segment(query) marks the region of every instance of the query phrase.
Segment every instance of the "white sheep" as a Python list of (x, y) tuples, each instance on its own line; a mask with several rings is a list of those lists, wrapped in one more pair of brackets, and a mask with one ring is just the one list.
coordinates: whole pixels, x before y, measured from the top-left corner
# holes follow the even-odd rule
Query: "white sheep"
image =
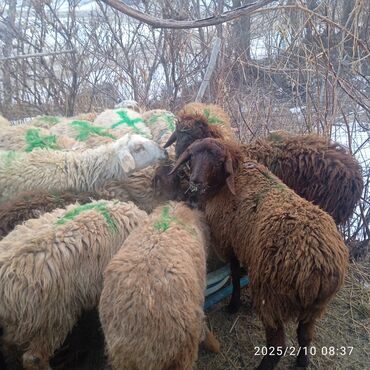
[(0, 138), (0, 150), (11, 150), (31, 152), (33, 150), (37, 148), (46, 148), (54, 150), (59, 149), (74, 149), (81, 148), (81, 144), (69, 137), (64, 135), (54, 135), (47, 129), (39, 127), (38, 128), (27, 125), (22, 125), (18, 126), (10, 126), (3, 129)]
[(7, 119), (0, 115), (0, 128), (3, 128), (1, 129), (5, 128), (10, 127), (10, 123)]
[(151, 133), (149, 129), (144, 122), (143, 118), (141, 114), (132, 110), (125, 108), (118, 108), (120, 109), (106, 110), (102, 113), (94, 120), (94, 125), (110, 129), (113, 134), (119, 137), (127, 133), (132, 133), (141, 135), (148, 138), (151, 138)]
[(0, 197), (6, 198), (15, 193), (32, 190), (57, 191), (63, 191), (67, 190), (82, 191), (96, 190), (109, 180), (122, 180), (134, 171), (155, 163), (166, 156), (164, 151), (154, 142), (139, 135), (128, 135), (114, 142), (92, 149), (81, 151), (51, 151), (43, 149), (37, 150), (30, 153), (23, 153), (11, 151), (7, 152), (0, 152)]
[(119, 370), (133, 369), (140, 370), (163, 370), (167, 369), (180, 370), (190, 370), (197, 357), (199, 342), (207, 336), (207, 346), (215, 351), (219, 349), (219, 344), (205, 327), (203, 310), (206, 275), (206, 250), (209, 238), (208, 227), (201, 213), (191, 209), (183, 203), (170, 202), (166, 205), (156, 208), (146, 221), (140, 224), (130, 235), (104, 271), (104, 282), (99, 307), (99, 313), (105, 337), (109, 360), (114, 369)]
[[(163, 147), (167, 142), (176, 128), (176, 123), (177, 119), (175, 115), (167, 110), (156, 109), (143, 113), (143, 117), (144, 121), (149, 128), (151, 132), (153, 140)], [(169, 147), (169, 153), (170, 157), (174, 156), (175, 152), (173, 147)]]
[(43, 369), (50, 369), (49, 360), (57, 348), (61, 345), (83, 311), (92, 309), (98, 305), (101, 291), (104, 269), (130, 232), (141, 222), (145, 222), (147, 215), (132, 203), (121, 203), (117, 201), (100, 201), (86, 204), (81, 206), (77, 204), (45, 214), (37, 219), (32, 219), (17, 227), (0, 242), (0, 327), (4, 330), (3, 340), (5, 351), (9, 351), (14, 346), (23, 353), (23, 365), (26, 370)]

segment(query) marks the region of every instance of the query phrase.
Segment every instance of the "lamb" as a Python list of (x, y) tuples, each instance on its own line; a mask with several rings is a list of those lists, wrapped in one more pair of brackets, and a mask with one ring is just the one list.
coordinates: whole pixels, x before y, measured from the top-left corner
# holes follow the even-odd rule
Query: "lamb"
[(361, 168), (357, 161), (347, 150), (337, 143), (331, 143), (325, 138), (315, 135), (292, 135), (284, 131), (272, 132), (266, 140), (258, 140), (253, 144), (245, 146), (244, 152), (249, 157), (256, 160), (264, 165), (300, 196), (312, 202), (330, 214), (337, 224), (343, 224), (352, 215), (353, 211), (361, 196), (364, 187)]
[(103, 191), (87, 192), (64, 192), (60, 193), (36, 192), (26, 192), (16, 195), (18, 196), (0, 205), (0, 240), (15, 228), (15, 226), (21, 224), (29, 219), (38, 217), (47, 212), (50, 212), (58, 208), (64, 208), (68, 205), (73, 204), (77, 202), (82, 205), (90, 202), (93, 200), (98, 200), (103, 199), (108, 200), (117, 199), (121, 201), (127, 201), (131, 199), (129, 195), (126, 191), (126, 197), (122, 196), (125, 190), (121, 190), (118, 194), (122, 197), (117, 196), (117, 192), (107, 192)]
[(26, 125), (22, 125), (20, 126), (11, 126), (3, 131), (0, 137), (0, 150), (10, 150), (31, 152), (32, 150), (40, 148), (46, 148), (54, 150), (59, 149), (76, 149), (80, 146), (76, 141), (64, 135), (53, 135), (48, 129), (38, 128)]
[(19, 226), (0, 242), (0, 327), (4, 330), (3, 340), (5, 352), (9, 353), (10, 348), (15, 347), (22, 352), (23, 365), (26, 370), (37, 369), (51, 369), (48, 362), (53, 353), (62, 343), (82, 312), (98, 306), (102, 286), (104, 269), (132, 230), (141, 222), (145, 222), (147, 215), (130, 202), (122, 203), (115, 201), (99, 201), (80, 206), (76, 204), (65, 209), (58, 209), (51, 213), (47, 213), (38, 219), (32, 219)]
[(12, 195), (20, 192), (33, 190), (44, 191), (64, 191), (68, 190), (79, 191), (91, 191), (103, 186), (107, 180), (123, 180), (131, 173), (166, 158), (165, 152), (154, 142), (139, 135), (132, 135), (128, 134), (115, 142), (92, 149), (88, 149), (84, 151), (59, 151), (37, 150), (30, 153), (10, 152), (0, 152), (0, 197), (7, 198)]
[[(239, 262), (248, 269), (253, 304), (265, 327), (267, 349), (273, 348), (273, 353), (264, 357), (258, 367), (259, 370), (272, 369), (276, 366), (282, 352), (277, 350), (285, 347), (284, 324), (290, 320), (298, 320), (297, 336), (300, 348), (308, 347), (312, 340), (316, 320), (323, 314), (326, 306), (343, 284), (348, 262), (348, 251), (332, 218), (318, 207), (300, 197), (286, 186), (263, 166), (243, 155), (240, 146), (217, 139), (208, 138), (195, 142), (181, 155), (172, 171), (176, 171), (182, 163), (190, 160), (191, 164), (190, 180), (192, 192), (191, 201), (204, 206), (206, 217), (216, 242), (214, 246), (219, 256), (230, 261), (234, 288), (230, 308), (234, 312), (240, 304), (240, 271)], [(308, 362), (307, 352), (301, 351), (297, 358), (297, 366), (307, 366)]]
[(132, 110), (125, 108), (118, 108), (120, 109), (108, 110), (101, 113), (94, 121), (94, 125), (103, 127), (107, 129), (114, 130), (111, 132), (119, 137), (127, 133), (132, 133), (141, 135), (148, 138), (151, 138), (151, 133), (149, 129), (144, 122), (141, 114)]
[[(267, 140), (258, 139), (254, 144), (244, 145), (243, 150), (247, 156), (256, 160), (266, 166), (286, 184), (301, 196), (317, 205), (330, 214), (338, 224), (344, 223), (351, 215), (362, 194), (363, 182), (361, 168), (355, 158), (337, 143), (329, 143), (326, 139), (316, 135), (293, 135), (282, 132), (276, 132)], [(198, 115), (190, 117), (185, 123), (180, 120), (172, 138), (163, 146), (166, 148), (176, 141), (176, 156), (179, 157), (190, 144), (196, 140), (208, 137), (228, 139), (228, 136), (221, 132), (217, 126), (209, 125), (206, 118)], [(183, 128), (186, 123), (187, 129)]]
[(183, 203), (170, 202), (166, 205), (156, 208), (146, 221), (133, 231), (113, 258), (104, 272), (104, 282), (99, 307), (99, 313), (106, 342), (106, 346), (110, 363), (115, 370), (134, 369), (140, 370), (191, 369), (197, 357), (199, 342), (204, 339), (206, 331), (208, 343), (217, 352), (219, 344), (205, 328), (203, 308), (205, 284), (205, 258), (208, 239), (208, 228), (200, 212), (192, 210)]

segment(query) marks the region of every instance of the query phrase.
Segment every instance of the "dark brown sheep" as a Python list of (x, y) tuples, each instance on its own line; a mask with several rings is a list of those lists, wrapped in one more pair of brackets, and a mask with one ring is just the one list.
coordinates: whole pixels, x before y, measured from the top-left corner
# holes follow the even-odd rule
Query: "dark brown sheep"
[[(204, 206), (206, 217), (216, 242), (213, 245), (220, 257), (231, 262), (234, 288), (231, 305), (237, 308), (240, 303), (240, 269), (239, 262), (248, 269), (253, 304), (265, 326), (266, 342), (270, 355), (263, 357), (258, 370), (274, 369), (285, 348), (284, 324), (289, 321), (298, 321), (297, 335), (300, 348), (308, 347), (312, 340), (316, 321), (323, 313), (328, 303), (343, 284), (348, 262), (348, 252), (332, 218), (318, 207), (299, 197), (296, 193), (286, 186), (264, 166), (242, 155), (242, 148), (216, 139), (207, 138), (193, 143), (179, 158), (172, 172), (189, 159), (191, 169), (190, 180), (193, 201)], [(297, 366), (308, 366), (307, 352), (301, 351), (297, 357)]]
[[(286, 184), (301, 196), (317, 205), (330, 214), (338, 224), (344, 223), (352, 214), (355, 207), (360, 198), (363, 188), (363, 182), (361, 168), (355, 158), (338, 143), (331, 143), (326, 139), (317, 135), (294, 135), (284, 132), (275, 132), (266, 140), (259, 139), (254, 144), (244, 145), (243, 150), (247, 156), (254, 159), (263, 164)], [(180, 117), (175, 131), (164, 147), (166, 147), (176, 142), (175, 150), (177, 158), (181, 155), (188, 146), (196, 140), (208, 137), (228, 139), (229, 138), (219, 126), (209, 124), (206, 117), (198, 113), (188, 114)]]

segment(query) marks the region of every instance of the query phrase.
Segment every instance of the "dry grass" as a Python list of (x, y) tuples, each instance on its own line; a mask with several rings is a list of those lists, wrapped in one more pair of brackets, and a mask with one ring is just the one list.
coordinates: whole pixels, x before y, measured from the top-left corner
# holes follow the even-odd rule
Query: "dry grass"
[[(308, 369), (344, 369), (363, 370), (369, 367), (370, 350), (369, 346), (370, 338), (370, 266), (363, 266), (359, 264), (351, 264), (346, 283), (330, 305), (323, 319), (318, 322), (316, 336), (313, 345), (318, 353), (311, 357), (311, 363)], [(209, 323), (222, 343), (222, 350), (220, 354), (214, 355), (201, 351), (197, 370), (219, 370), (254, 369), (261, 359), (260, 355), (255, 357), (255, 347), (265, 346), (263, 326), (251, 306), (251, 302), (246, 289), (243, 298), (244, 302), (240, 313), (236, 315), (228, 315), (224, 310), (226, 302), (222, 302), (213, 309), (208, 315)], [(340, 346), (353, 347), (352, 354), (343, 356), (323, 356), (321, 352), (323, 347)], [(295, 325), (291, 324), (287, 328), (287, 345), (297, 348), (298, 344), (295, 335)], [(282, 370), (294, 368), (295, 358), (291, 356), (287, 356), (281, 360), (277, 369)]]

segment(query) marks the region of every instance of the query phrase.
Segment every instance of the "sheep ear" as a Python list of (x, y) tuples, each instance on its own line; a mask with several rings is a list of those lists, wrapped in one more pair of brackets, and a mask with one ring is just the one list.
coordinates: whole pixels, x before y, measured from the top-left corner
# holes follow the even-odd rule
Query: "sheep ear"
[(166, 148), (173, 144), (177, 139), (177, 134), (175, 130), (171, 135), (167, 142), (165, 143), (164, 148)]
[(120, 164), (124, 172), (127, 173), (135, 169), (135, 161), (129, 150), (126, 150), (119, 156)]
[(224, 165), (225, 172), (227, 176), (226, 181), (226, 183), (230, 191), (233, 195), (236, 195), (235, 188), (235, 181), (233, 165), (231, 157), (229, 153), (228, 154), (226, 161)]

